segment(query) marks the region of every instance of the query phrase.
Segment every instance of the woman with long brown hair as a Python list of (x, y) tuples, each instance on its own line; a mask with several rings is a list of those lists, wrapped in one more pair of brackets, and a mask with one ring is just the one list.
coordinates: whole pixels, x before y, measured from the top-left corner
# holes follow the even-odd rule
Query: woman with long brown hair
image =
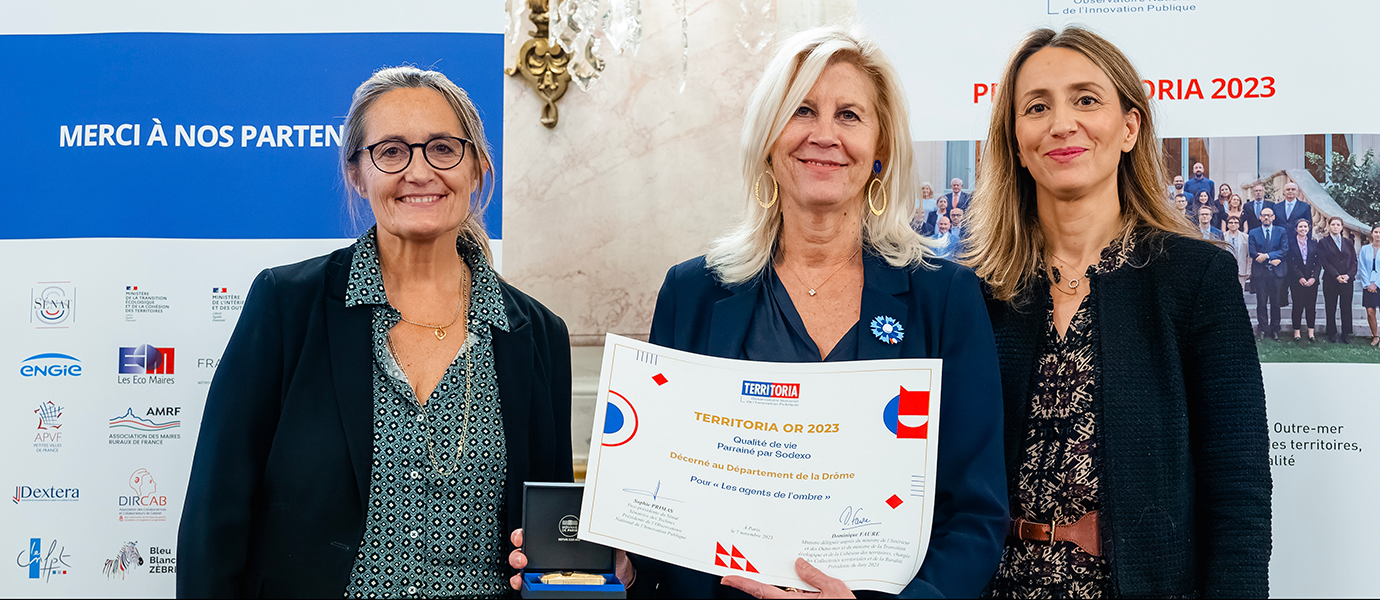
[(1198, 236), (1163, 198), (1165, 169), (1149, 103), (1133, 65), (1113, 44), (1087, 30), (1071, 27), (1060, 32), (1044, 29), (1030, 33), (1015, 50), (999, 85), (968, 225), (971, 235), (965, 260), (985, 282), (1000, 357), (1004, 396), (1009, 499), (1013, 521), (1000, 568), (986, 592), (995, 596), (1267, 596), (1270, 547), (1270, 477), (1263, 383), (1233, 256)]

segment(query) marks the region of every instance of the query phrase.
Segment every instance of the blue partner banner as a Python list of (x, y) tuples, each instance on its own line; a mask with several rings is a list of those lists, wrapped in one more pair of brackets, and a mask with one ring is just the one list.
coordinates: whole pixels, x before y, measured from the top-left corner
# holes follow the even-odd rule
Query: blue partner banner
[[(481, 113), (497, 173), (502, 173), (502, 34), (469, 33), (236, 34), (118, 33), (106, 34), (0, 36), (0, 77), (9, 90), (0, 96), (0, 169), (8, 182), (0, 193), (0, 239), (99, 237), (243, 239), (352, 237), (357, 232), (344, 207), (346, 193), (337, 164), (342, 126), (354, 89), (380, 67), (406, 65), (439, 70), (468, 92)], [(490, 238), (501, 239), (502, 194), (497, 186), (485, 217)]]

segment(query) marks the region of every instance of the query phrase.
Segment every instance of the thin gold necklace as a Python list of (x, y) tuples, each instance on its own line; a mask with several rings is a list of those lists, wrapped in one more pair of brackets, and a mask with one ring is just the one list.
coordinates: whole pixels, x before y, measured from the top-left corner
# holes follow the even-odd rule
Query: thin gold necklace
[[(803, 280), (795, 270), (791, 269), (792, 275), (796, 277), (798, 281), (807, 287), (809, 296), (816, 296), (818, 288), (823, 286), (831, 278), (844, 266), (850, 263), (853, 258), (861, 251), (861, 245), (848, 259), (844, 261), (822, 281), (817, 286), (811, 286)], [(784, 267), (784, 256), (781, 263)]]
[(450, 327), (456, 322), (464, 307), (465, 301), (469, 294), (469, 289), (470, 285), (468, 276), (462, 278), (461, 282), (462, 290), (457, 308), (455, 313), (450, 321), (444, 325), (431, 325), (420, 323), (406, 319), (399, 310), (399, 319), (404, 322), (417, 326), (433, 330), (438, 341), (444, 340), (447, 334), (445, 330)]
[[(1059, 273), (1057, 269), (1051, 269), (1050, 276), (1051, 281), (1056, 281), (1055, 289), (1068, 295), (1072, 295), (1077, 293), (1077, 289), (1081, 284), (1080, 278), (1069, 276), (1066, 284), (1070, 291), (1066, 291), (1057, 285), (1057, 281), (1054, 274)], [(1076, 267), (1071, 263), (1050, 252), (1050, 256), (1062, 263), (1072, 271), (1076, 273)]]
[[(465, 406), (465, 414), (460, 426), (462, 436), (457, 443), (457, 451), (449, 471), (442, 468), (437, 458), (434, 446), (432, 428), (428, 420), (427, 403), (422, 403), (414, 392), (414, 400), (418, 406), (423, 418), (422, 425), (425, 433), (428, 456), (436, 473), (442, 476), (448, 476), (459, 472), (458, 465), (463, 455), (467, 439), (470, 416), (470, 410), (473, 403), (471, 382), (474, 376), (474, 363), (468, 352), (463, 356), (466, 365), (465, 376), (466, 384), (463, 399)], [(400, 370), (402, 366), (390, 335), (386, 338), (388, 348)]]

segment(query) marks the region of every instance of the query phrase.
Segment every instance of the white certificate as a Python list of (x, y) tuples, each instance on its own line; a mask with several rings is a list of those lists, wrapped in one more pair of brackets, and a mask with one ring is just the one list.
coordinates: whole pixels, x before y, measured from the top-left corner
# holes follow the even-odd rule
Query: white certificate
[(578, 535), (584, 539), (715, 575), (741, 575), (769, 584), (812, 589), (795, 575), (794, 560), (800, 556), (852, 588), (897, 593), (917, 574), (928, 546), (933, 510), (931, 490), (936, 470), (941, 364), (939, 359), (909, 359), (823, 363), (766, 363), (705, 357), (610, 335), (606, 343)]

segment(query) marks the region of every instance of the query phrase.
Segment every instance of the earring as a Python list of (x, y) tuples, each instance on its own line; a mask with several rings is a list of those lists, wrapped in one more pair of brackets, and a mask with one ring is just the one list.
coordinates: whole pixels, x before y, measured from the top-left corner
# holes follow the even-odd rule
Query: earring
[[(867, 200), (869, 208), (874, 215), (881, 216), (886, 209), (888, 200), (886, 194), (885, 186), (882, 182), (880, 178), (875, 178), (868, 184), (867, 195)], [(882, 197), (882, 204), (881, 208), (877, 208), (874, 202), (875, 189), (880, 189)], [(876, 184), (882, 184), (879, 188)]]
[[(775, 204), (778, 198), (779, 187), (775, 178), (769, 171), (765, 171), (755, 180), (753, 190), (753, 196), (756, 202), (764, 209), (769, 208)], [(771, 177), (773, 185), (773, 193), (770, 201), (764, 204), (760, 198), (760, 179), (763, 174)]]

